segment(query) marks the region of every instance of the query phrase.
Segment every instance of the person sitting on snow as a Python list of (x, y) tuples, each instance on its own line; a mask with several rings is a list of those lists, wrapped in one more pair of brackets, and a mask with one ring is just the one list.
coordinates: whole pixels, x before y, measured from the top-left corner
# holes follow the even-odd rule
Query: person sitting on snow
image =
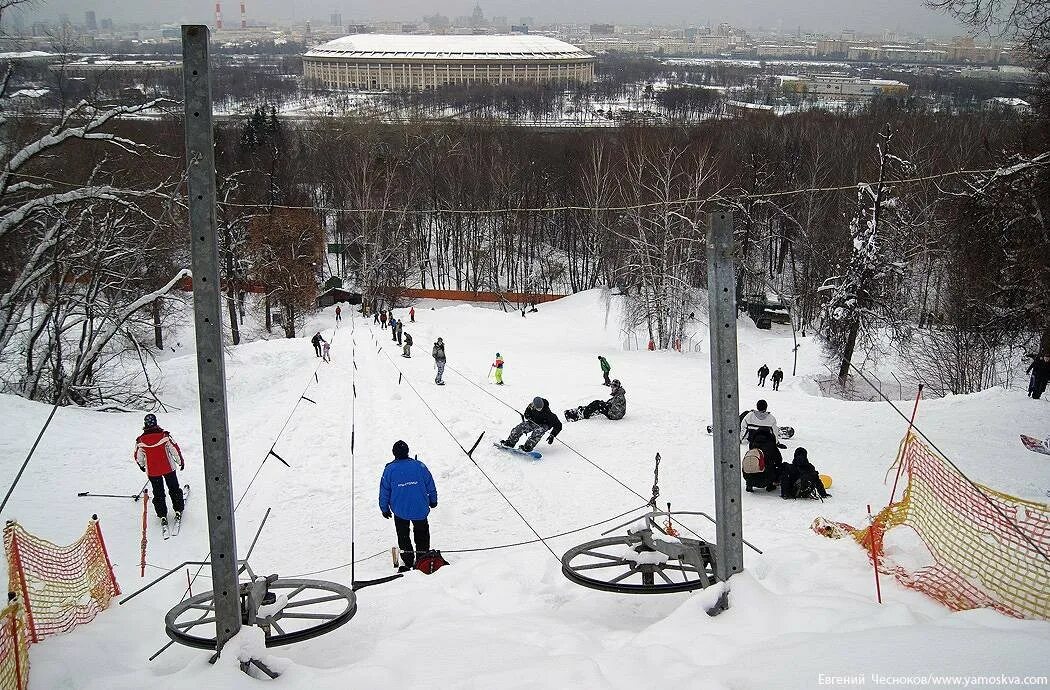
[(781, 497), (785, 499), (808, 498), (831, 498), (825, 488), (817, 470), (808, 459), (808, 454), (805, 448), (800, 447), (795, 450), (792, 463), (783, 465), (780, 478), (781, 492)]
[(582, 419), (588, 419), (597, 414), (602, 414), (611, 420), (620, 420), (626, 415), (626, 405), (625, 390), (618, 379), (613, 379), (610, 384), (610, 397), (608, 401), (602, 400), (595, 400), (585, 406), (581, 406), (574, 409), (566, 410), (564, 414), (567, 421), (578, 421)]
[(742, 472), (745, 483), (745, 491), (752, 492), (754, 487), (765, 488), (767, 492), (772, 492), (777, 488), (781, 473), (783, 462), (780, 446), (774, 437), (771, 429), (767, 427), (759, 427), (752, 436), (748, 448), (761, 450), (764, 463), (764, 470), (757, 472), (745, 472), (742, 463)]
[(548, 401), (541, 397), (535, 397), (522, 414), (522, 422), (514, 427), (507, 439), (499, 441), (501, 445), (511, 448), (515, 447), (519, 439), (524, 435), (529, 436), (521, 449), (527, 452), (532, 451), (544, 434), (550, 431), (548, 443), (553, 444), (555, 438), (563, 428), (559, 419), (551, 410)]
[(766, 427), (771, 430), (775, 439), (780, 439), (780, 432), (775, 417), (767, 411), (768, 403), (764, 400), (757, 400), (756, 409), (744, 414), (741, 422), (742, 426), (741, 441), (746, 440), (750, 441), (755, 431), (760, 428)]

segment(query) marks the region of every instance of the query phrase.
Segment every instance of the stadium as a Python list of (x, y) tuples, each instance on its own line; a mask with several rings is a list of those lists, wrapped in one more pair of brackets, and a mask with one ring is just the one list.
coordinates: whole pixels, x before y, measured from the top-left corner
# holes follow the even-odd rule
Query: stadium
[(453, 84), (480, 84), (549, 83), (564, 85), (593, 81), (596, 57), (574, 46), (550, 37), (525, 35), (398, 35), (360, 34), (343, 37), (313, 48), (304, 55), (304, 75), (307, 82), (334, 89), (427, 89)]

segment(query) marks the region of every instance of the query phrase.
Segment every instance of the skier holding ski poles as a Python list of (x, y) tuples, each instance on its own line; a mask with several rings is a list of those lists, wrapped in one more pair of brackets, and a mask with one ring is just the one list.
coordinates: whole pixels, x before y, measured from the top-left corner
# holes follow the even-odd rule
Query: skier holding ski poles
[(185, 506), (183, 490), (178, 479), (176, 469), (184, 469), (184, 460), (179, 447), (168, 432), (159, 427), (156, 416), (148, 413), (144, 419), (143, 433), (137, 438), (134, 456), (135, 461), (142, 471), (147, 473), (154, 492), (153, 504), (166, 534), (168, 524), (165, 485), (170, 492), (175, 524), (179, 523)]

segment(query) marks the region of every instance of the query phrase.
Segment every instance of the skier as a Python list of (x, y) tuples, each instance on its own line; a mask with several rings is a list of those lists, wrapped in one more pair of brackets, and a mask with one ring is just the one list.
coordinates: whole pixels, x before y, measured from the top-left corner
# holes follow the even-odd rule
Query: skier
[(170, 492), (174, 519), (178, 522), (184, 509), (184, 495), (177, 476), (176, 467), (184, 470), (184, 460), (179, 447), (168, 432), (159, 427), (156, 416), (148, 413), (144, 418), (143, 432), (136, 440), (134, 459), (142, 471), (146, 472), (153, 489), (153, 505), (163, 527), (167, 527), (167, 508), (165, 492), (165, 484)]
[(411, 357), (410, 350), (413, 343), (412, 336), (408, 333), (404, 333), (404, 341), (402, 357), (409, 358)]
[(783, 465), (780, 478), (781, 490), (781, 497), (785, 499), (791, 499), (813, 497), (830, 498), (816, 469), (808, 459), (808, 454), (805, 448), (800, 447), (795, 450), (792, 463)]
[(764, 471), (756, 473), (743, 472), (746, 492), (753, 492), (754, 487), (765, 488), (767, 492), (775, 491), (781, 473), (783, 458), (780, 452), (780, 446), (773, 435), (772, 429), (768, 427), (759, 427), (754, 433), (749, 443), (749, 449), (757, 449), (762, 452), (765, 465)]
[(544, 434), (549, 431), (548, 443), (553, 444), (555, 438), (562, 429), (562, 425), (557, 416), (551, 411), (548, 401), (541, 397), (535, 397), (522, 414), (522, 422), (512, 429), (507, 439), (499, 441), (501, 445), (511, 448), (515, 447), (519, 439), (524, 435), (529, 436), (521, 449), (527, 452), (532, 451)]
[(609, 374), (611, 370), (611, 367), (608, 361), (604, 357), (599, 355), (598, 358), (602, 372), (604, 380), (603, 385), (610, 386), (611, 384)]
[(379, 316), (381, 327), (381, 329), (386, 329), (387, 325), (387, 314), (385, 310), (381, 310)]
[(373, 323), (375, 324), (379, 324), (380, 322), (380, 313), (377, 311), (373, 311)]
[(783, 380), (784, 374), (781, 368), (778, 367), (772, 374), (771, 380), (772, 382), (772, 389), (778, 392), (781, 381)]
[(504, 365), (504, 361), (499, 352), (497, 352), (495, 361), (492, 365), (495, 372), (495, 379), (496, 385), (504, 385), (502, 378)]
[(330, 362), (330, 343), (326, 341), (322, 345), (322, 358), (324, 362)]
[(315, 350), (316, 357), (322, 357), (321, 343), (326, 342), (321, 335), (320, 332), (316, 332), (314, 336), (311, 338), (311, 342)]
[(777, 425), (775, 417), (766, 410), (768, 406), (766, 400), (758, 400), (756, 406), (756, 410), (750, 411), (744, 415), (741, 423), (742, 427), (741, 440), (751, 440), (756, 430), (762, 427), (769, 427), (773, 433), (775, 439), (780, 437), (780, 431)]
[(582, 419), (588, 419), (597, 414), (602, 414), (611, 420), (620, 420), (626, 415), (626, 403), (625, 390), (618, 379), (612, 379), (610, 389), (610, 397), (609, 401), (601, 400), (595, 400), (586, 405), (565, 411), (564, 415), (567, 421), (578, 421)]
[(337, 305), (335, 311), (335, 320), (337, 323), (341, 321), (341, 306)]
[(761, 368), (759, 368), (758, 373), (759, 380), (758, 384), (761, 388), (765, 386), (765, 380), (768, 375), (770, 371), (767, 365), (763, 364)]
[(1029, 389), (1029, 397), (1036, 399), (1040, 399), (1042, 394), (1044, 393), (1050, 380), (1050, 354), (1044, 354), (1034, 360), (1025, 371), (1031, 374)]
[(410, 322), (413, 323), (415, 322), (415, 312), (414, 307), (410, 307), (409, 316), (410, 314)]
[(391, 313), (389, 324), (392, 334), (392, 341), (397, 343), (398, 337), (398, 329), (397, 331), (398, 322)]
[(435, 383), (438, 385), (445, 385), (442, 379), (444, 370), (446, 363), (446, 357), (443, 339), (439, 337), (434, 344), (432, 350), (432, 355), (435, 362), (436, 372)]
[[(399, 439), (392, 447), (394, 460), (386, 465), (381, 478), (379, 496), (379, 508), (384, 518), (389, 519), (393, 516), (402, 565), (399, 570), (403, 572), (413, 569), (416, 560), (415, 555), (430, 551), (430, 533), (428, 519), (429, 511), (438, 506), (438, 496), (432, 474), (423, 462), (409, 457), (409, 447), (405, 441)], [(410, 526), (415, 542), (415, 548), (410, 533)]]

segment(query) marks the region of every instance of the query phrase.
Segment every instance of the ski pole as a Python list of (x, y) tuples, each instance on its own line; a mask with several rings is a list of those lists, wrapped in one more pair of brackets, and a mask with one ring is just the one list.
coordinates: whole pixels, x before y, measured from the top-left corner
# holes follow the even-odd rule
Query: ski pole
[(136, 501), (141, 498), (141, 494), (131, 495), (103, 494), (101, 493), (85, 492), (80, 492), (76, 495), (79, 497), (92, 497), (117, 498), (132, 499)]

